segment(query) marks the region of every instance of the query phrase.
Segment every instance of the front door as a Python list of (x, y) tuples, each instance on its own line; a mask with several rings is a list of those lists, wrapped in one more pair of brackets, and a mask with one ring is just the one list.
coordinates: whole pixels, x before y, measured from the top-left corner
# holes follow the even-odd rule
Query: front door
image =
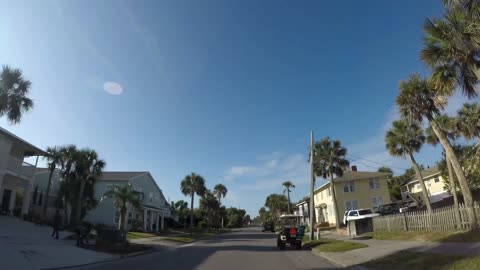
[(9, 211), (10, 201), (12, 193), (12, 191), (8, 189), (4, 189), (3, 195), (2, 199), (1, 210), (7, 212)]

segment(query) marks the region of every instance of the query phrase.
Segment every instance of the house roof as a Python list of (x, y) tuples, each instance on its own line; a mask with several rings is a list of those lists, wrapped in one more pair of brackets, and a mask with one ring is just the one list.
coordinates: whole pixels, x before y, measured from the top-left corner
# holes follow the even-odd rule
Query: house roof
[(148, 172), (144, 171), (135, 172), (117, 171), (104, 171), (98, 178), (97, 176), (97, 180), (104, 181), (127, 181), (133, 178), (141, 175), (148, 174)]
[(42, 156), (46, 156), (47, 154), (45, 151), (39, 148), (24, 140), (12, 133), (5, 129), (1, 127), (0, 128), (0, 133), (1, 133), (9, 137), (23, 145), (24, 145), (27, 150), (24, 154), (27, 156), (36, 156), (34, 155)]
[[(340, 182), (351, 181), (367, 179), (378, 177), (383, 177), (392, 175), (390, 173), (378, 172), (355, 171), (345, 171), (342, 177), (337, 177), (332, 180), (335, 182)], [(322, 185), (316, 189), (315, 188), (315, 192), (319, 190), (321, 188), (329, 184), (330, 182), (328, 181)]]
[[(438, 166), (433, 166), (435, 167), (428, 168), (424, 170), (421, 171), (422, 176), (423, 178), (427, 178), (438, 174), (440, 173), (440, 168), (439, 170)], [(411, 179), (404, 184), (405, 185), (407, 185), (416, 182), (418, 182), (417, 176), (415, 174)]]

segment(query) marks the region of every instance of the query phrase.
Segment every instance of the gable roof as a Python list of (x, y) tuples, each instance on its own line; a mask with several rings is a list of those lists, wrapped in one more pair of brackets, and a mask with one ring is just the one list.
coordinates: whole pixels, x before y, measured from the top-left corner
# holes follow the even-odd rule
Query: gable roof
[(148, 174), (148, 172), (144, 171), (135, 172), (117, 171), (105, 171), (98, 177), (97, 178), (98, 181), (127, 181), (133, 178), (141, 175)]
[[(422, 176), (424, 179), (438, 174), (440, 173), (440, 168), (439, 170), (438, 166), (433, 166), (435, 167), (428, 168), (422, 171), (421, 172)], [(407, 185), (418, 181), (416, 174), (412, 177), (412, 178), (403, 185)]]
[(45, 151), (35, 146), (19, 137), (5, 129), (1, 127), (0, 128), (0, 133), (1, 133), (11, 138), (12, 139), (17, 141), (24, 145), (27, 149), (25, 153), (23, 153), (27, 156), (36, 156), (34, 155), (42, 156), (46, 156), (47, 154)]
[[(342, 177), (337, 177), (332, 180), (335, 182), (340, 182), (351, 181), (369, 179), (371, 178), (391, 176), (391, 174), (390, 173), (378, 172), (355, 171), (345, 171)], [(314, 193), (320, 189), (321, 188), (330, 184), (330, 181), (327, 181), (327, 182), (315, 189)]]

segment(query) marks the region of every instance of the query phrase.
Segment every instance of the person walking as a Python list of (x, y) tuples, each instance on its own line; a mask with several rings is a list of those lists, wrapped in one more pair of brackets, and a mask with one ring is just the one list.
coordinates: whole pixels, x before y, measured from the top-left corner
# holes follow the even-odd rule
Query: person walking
[(59, 239), (59, 233), (58, 229), (61, 224), (62, 218), (60, 214), (58, 209), (57, 209), (54, 217), (53, 226), (53, 231), (51, 235), (55, 237), (57, 239)]

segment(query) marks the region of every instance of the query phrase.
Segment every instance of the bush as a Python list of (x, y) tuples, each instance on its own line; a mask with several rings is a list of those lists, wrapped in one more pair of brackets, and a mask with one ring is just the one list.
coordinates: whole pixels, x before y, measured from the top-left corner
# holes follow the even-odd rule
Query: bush
[(202, 222), (201, 220), (198, 224), (198, 228), (203, 229), (207, 228), (208, 226), (207, 222), (202, 220)]

